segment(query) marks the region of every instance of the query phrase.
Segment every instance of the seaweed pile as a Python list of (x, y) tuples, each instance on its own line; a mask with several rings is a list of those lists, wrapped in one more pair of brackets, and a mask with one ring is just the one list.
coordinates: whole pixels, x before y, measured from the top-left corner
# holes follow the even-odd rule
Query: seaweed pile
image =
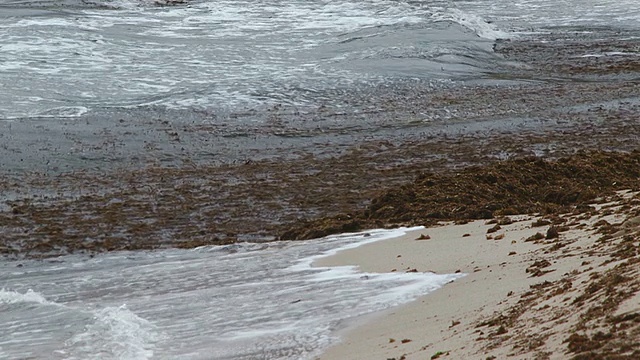
[(281, 239), (309, 239), (336, 233), (362, 230), (366, 228), (420, 225), (428, 225), (444, 220), (490, 219), (494, 216), (537, 213), (546, 214), (589, 210), (587, 202), (621, 189), (637, 189), (640, 185), (640, 152), (623, 153), (601, 152), (580, 152), (575, 155), (554, 160), (545, 160), (535, 157), (518, 158), (441, 174), (422, 174), (412, 183), (385, 191), (373, 199), (368, 207), (362, 211), (322, 219), (294, 226), (282, 234)]

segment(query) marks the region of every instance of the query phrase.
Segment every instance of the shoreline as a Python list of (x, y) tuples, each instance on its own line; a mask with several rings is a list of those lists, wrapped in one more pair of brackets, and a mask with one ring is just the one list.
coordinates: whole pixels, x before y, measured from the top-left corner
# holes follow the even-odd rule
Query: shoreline
[[(476, 359), (569, 359), (581, 355), (580, 359), (602, 359), (614, 354), (628, 360), (640, 354), (640, 322), (633, 319), (640, 318), (640, 280), (636, 280), (640, 269), (639, 243), (635, 236), (640, 230), (636, 225), (639, 197), (634, 193), (619, 192), (613, 199), (602, 199), (588, 215), (570, 214), (549, 217), (535, 216), (503, 217), (498, 231), (487, 232), (497, 225), (494, 221), (478, 220), (463, 224), (448, 223), (444, 225), (412, 231), (403, 236), (360, 246), (314, 262), (314, 266), (356, 265), (364, 272), (412, 271), (443, 273), (463, 272), (467, 275), (410, 303), (356, 321), (341, 332), (342, 340), (316, 359)], [(546, 240), (546, 232), (552, 227), (562, 230), (556, 236)], [(621, 250), (629, 247), (624, 241), (630, 241), (635, 250), (622, 256)], [(602, 282), (613, 276), (621, 282)], [(429, 239), (415, 240), (422, 235), (428, 235)], [(603, 230), (603, 225), (617, 229)], [(620, 291), (625, 295), (612, 296)]]

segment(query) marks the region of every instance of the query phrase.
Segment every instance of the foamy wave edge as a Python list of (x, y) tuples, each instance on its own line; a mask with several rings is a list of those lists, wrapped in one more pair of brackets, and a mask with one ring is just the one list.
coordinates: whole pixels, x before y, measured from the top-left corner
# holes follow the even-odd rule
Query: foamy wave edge
[(38, 303), (44, 305), (60, 305), (46, 299), (43, 295), (29, 288), (25, 293), (21, 293), (16, 291), (7, 290), (3, 287), (0, 291), (0, 302), (8, 304), (23, 303)]
[(451, 21), (461, 25), (471, 30), (480, 37), (491, 40), (516, 38), (516, 34), (511, 32), (505, 31), (500, 29), (495, 25), (491, 23), (479, 16), (474, 14), (468, 13), (458, 9), (451, 9), (449, 8), (433, 15), (433, 20), (438, 21)]
[(84, 332), (75, 335), (65, 342), (64, 349), (55, 352), (64, 355), (66, 360), (80, 360), (105, 359), (105, 354), (111, 354), (113, 359), (128, 360), (142, 360), (149, 359), (154, 356), (153, 348), (155, 343), (163, 338), (155, 330), (155, 326), (147, 320), (140, 317), (127, 308), (126, 304), (119, 306), (109, 306), (95, 310), (82, 310), (47, 300), (44, 295), (31, 289), (23, 293), (3, 288), (0, 291), (0, 303), (11, 304), (34, 303), (62, 308), (73, 311), (79, 311), (90, 314), (93, 322), (86, 325)]

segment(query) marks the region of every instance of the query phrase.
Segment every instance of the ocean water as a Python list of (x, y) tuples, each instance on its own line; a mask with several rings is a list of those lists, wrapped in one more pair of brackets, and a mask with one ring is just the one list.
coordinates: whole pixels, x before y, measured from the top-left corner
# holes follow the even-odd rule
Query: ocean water
[[(520, 75), (529, 65), (508, 60), (493, 50), (496, 39), (547, 39), (550, 34), (588, 36), (590, 40), (640, 36), (640, 3), (634, 0), (568, 1), (542, 0), (403, 1), (395, 0), (191, 0), (180, 6), (162, 6), (162, 0), (0, 0), (0, 154), (8, 171), (58, 172), (159, 163), (174, 166), (187, 157), (189, 163), (222, 164), (285, 156), (296, 152), (315, 153), (314, 144), (333, 144), (336, 149), (370, 137), (402, 137), (413, 132), (429, 132), (431, 124), (446, 123), (451, 114), (422, 107), (431, 92), (478, 83), (532, 83), (537, 74)], [(605, 50), (575, 56), (608, 56)], [(411, 102), (403, 101), (403, 94), (420, 94)], [(405, 129), (409, 121), (422, 124), (420, 129)], [(637, 56), (633, 52), (610, 56)]]
[(619, 26), (637, 28), (640, 15), (640, 4), (635, 0), (569, 1), (537, 0), (413, 1), (381, 0), (350, 1), (298, 0), (194, 0), (183, 6), (159, 6), (160, 0), (0, 0), (0, 119), (58, 119), (134, 108), (193, 109), (220, 113), (242, 109), (257, 109), (272, 104), (283, 104), (301, 107), (342, 101), (352, 93), (410, 79), (442, 87), (451, 79), (483, 78), (484, 74), (509, 70), (503, 60), (492, 52), (493, 40), (567, 27)]
[(136, 359), (309, 359), (337, 340), (336, 332), (356, 317), (404, 303), (430, 292), (464, 275), (457, 274), (408, 273), (366, 274), (357, 272), (353, 267), (315, 268), (310, 265), (314, 259), (348, 248), (402, 234), (400, 230), (379, 230), (310, 241), (204, 247), (191, 250), (169, 250), (150, 252), (122, 252), (88, 256), (71, 256), (39, 261), (0, 261), (0, 359)]
[(319, 101), (323, 90), (365, 86), (382, 82), (387, 78), (411, 76), (426, 70), (434, 78), (442, 78), (445, 64), (451, 73), (471, 73), (478, 64), (465, 64), (463, 57), (473, 53), (479, 62), (484, 57), (490, 58), (491, 39), (505, 34), (483, 22), (480, 18), (460, 12), (448, 12), (427, 3), (386, 1), (363, 2), (327, 1), (193, 1), (187, 6), (159, 7), (151, 0), (85, 1), (3, 1), (0, 6), (0, 80), (4, 85), (0, 91), (0, 116), (8, 119), (28, 117), (51, 118), (79, 116), (91, 111), (148, 106), (160, 106), (174, 109), (199, 108), (217, 111), (282, 102), (299, 106)]

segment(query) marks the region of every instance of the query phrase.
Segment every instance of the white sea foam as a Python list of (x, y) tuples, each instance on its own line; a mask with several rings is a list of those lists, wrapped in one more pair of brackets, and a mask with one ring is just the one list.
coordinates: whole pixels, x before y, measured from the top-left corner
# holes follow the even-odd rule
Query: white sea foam
[[(28, 313), (23, 313), (21, 322), (13, 319), (4, 325), (9, 327), (11, 337), (2, 342), (9, 352), (9, 345), (23, 346), (32, 342), (43, 342), (44, 349), (57, 347), (57, 340), (50, 345), (45, 345), (50, 336), (47, 334), (57, 329), (47, 327), (51, 325), (59, 325), (60, 321), (71, 321), (65, 328), (83, 328), (83, 331), (66, 340), (64, 348), (58, 348), (54, 351), (61, 359), (74, 360), (106, 359), (131, 360), (147, 359), (153, 356), (153, 344), (161, 337), (155, 332), (152, 324), (133, 313), (124, 305), (117, 307), (106, 307), (93, 310), (75, 306), (70, 306), (48, 300), (43, 294), (29, 289), (25, 292), (0, 289), (0, 303), (19, 305), (31, 303), (54, 307), (55, 311), (48, 311), (40, 309), (30, 317)], [(32, 354), (39, 354), (38, 349), (28, 349)], [(12, 350), (10, 357), (15, 357), (16, 352)], [(13, 308), (6, 308), (4, 312), (11, 312)], [(79, 324), (74, 324), (73, 321), (83, 321)]]
[[(333, 248), (316, 255), (311, 256), (298, 260), (296, 264), (290, 267), (289, 270), (294, 271), (301, 271), (310, 269), (312, 267), (312, 263), (321, 258), (328, 257), (336, 254), (341, 251), (356, 248), (371, 243), (393, 238), (401, 236), (410, 231), (418, 230), (424, 227), (416, 227), (412, 228), (401, 228), (390, 230), (373, 230), (362, 233), (344, 234), (339, 237), (355, 237), (361, 240), (359, 241), (349, 243), (342, 246)], [(327, 268), (327, 269), (338, 272), (343, 269), (352, 267), (339, 267), (337, 268)], [(330, 238), (338, 238), (338, 236), (331, 236)]]
[(435, 21), (451, 21), (459, 24), (471, 30), (480, 37), (492, 40), (512, 38), (516, 36), (514, 33), (501, 30), (494, 24), (489, 23), (483, 18), (477, 14), (466, 12), (462, 10), (454, 8), (447, 8), (433, 16)]
[[(381, 304), (384, 308), (401, 304), (413, 300), (418, 296), (434, 291), (447, 283), (466, 275), (464, 274), (405, 273), (385, 273), (377, 274), (360, 272), (355, 266), (340, 266), (336, 267), (314, 267), (325, 271), (314, 273), (312, 281), (322, 281), (349, 278), (377, 282), (395, 282), (400, 284), (393, 288), (393, 292), (382, 292), (372, 297), (368, 300), (374, 304)], [(391, 230), (376, 230), (364, 233), (370, 236), (363, 237), (361, 241), (355, 242), (323, 252), (323, 253), (300, 260), (298, 264), (294, 265), (289, 269), (299, 271), (305, 268), (312, 268), (312, 264), (318, 259), (334, 255), (344, 250), (353, 249), (368, 244), (401, 236), (410, 231), (418, 230), (425, 227), (415, 227), (411, 228), (402, 228)], [(362, 232), (351, 236), (363, 235)]]
[(75, 106), (71, 107), (58, 107), (49, 109), (38, 113), (32, 114), (32, 116), (43, 118), (72, 118), (81, 116), (89, 111), (88, 107), (82, 106)]
[(636, 57), (640, 56), (640, 53), (634, 52), (603, 52), (605, 53), (591, 54), (586, 54), (579, 57), (584, 58), (588, 58), (593, 57), (597, 58), (602, 57), (623, 56), (627, 56)]
[(37, 292), (30, 289), (23, 293), (2, 288), (0, 291), (0, 302), (9, 304), (22, 303), (36, 303), (44, 305), (59, 305), (55, 303), (50, 301), (49, 301), (41, 294)]
[(153, 356), (153, 343), (160, 338), (147, 320), (141, 318), (127, 308), (125, 304), (118, 307), (107, 307), (94, 312), (93, 323), (87, 325), (85, 331), (72, 337), (65, 345), (68, 360), (114, 359), (123, 360), (137, 360), (148, 359)]

